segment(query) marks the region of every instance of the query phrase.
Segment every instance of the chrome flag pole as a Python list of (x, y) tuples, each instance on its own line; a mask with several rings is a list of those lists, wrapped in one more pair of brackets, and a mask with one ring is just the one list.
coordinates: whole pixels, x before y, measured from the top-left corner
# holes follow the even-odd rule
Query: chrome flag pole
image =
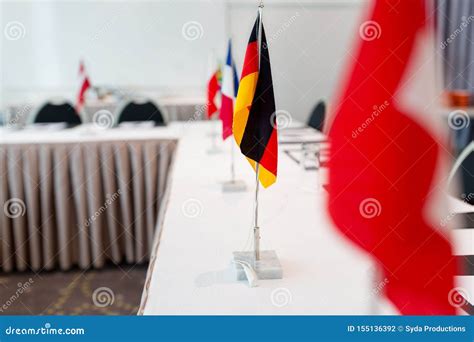
[[(260, 229), (258, 223), (258, 208), (259, 182), (259, 163), (257, 162), (255, 167), (256, 177), (255, 199), (254, 228), (253, 230), (254, 234), (254, 248), (255, 260), (260, 260)], [(263, 6), (264, 8), (263, 1), (260, 1), (258, 12), (259, 16), (258, 37), (258, 42), (259, 66), (260, 70), (261, 56), (262, 29)]]
[(258, 225), (258, 205), (259, 183), (259, 163), (256, 163), (256, 180), (255, 199), (255, 203), (254, 210), (255, 208), (254, 219), (255, 219), (253, 233), (254, 231), (254, 248), (255, 260), (260, 260), (260, 229)]
[(230, 150), (231, 148), (230, 155), (230, 180), (223, 183), (222, 186), (222, 190), (224, 193), (241, 192), (246, 190), (246, 183), (239, 179), (236, 179), (235, 164), (235, 145), (234, 147), (235, 142), (230, 139), (230, 145), (231, 143)]
[[(238, 107), (234, 114), (234, 123), (236, 116), (240, 120), (244, 119), (251, 122), (250, 126), (241, 127), (236, 131), (239, 135), (236, 140), (243, 154), (249, 159), (255, 171), (255, 187), (253, 227), (253, 249), (244, 251), (233, 251), (233, 260), (236, 265), (235, 269), (237, 281), (247, 279), (250, 286), (255, 286), (254, 278), (263, 279), (281, 279), (283, 276), (281, 263), (275, 250), (261, 250), (259, 219), (259, 199), (260, 183), (267, 188), (276, 181), (277, 159), (278, 148), (276, 142), (277, 129), (272, 121), (275, 108), (270, 62), (265, 56), (269, 56), (263, 24), (263, 1), (260, 1), (257, 15), (247, 50), (248, 58), (244, 61), (244, 65), (251, 65), (252, 71), (251, 82), (256, 82), (255, 89), (250, 98), (247, 93), (250, 90), (248, 84), (244, 83), (243, 93), (239, 90), (237, 98)], [(260, 142), (259, 137), (264, 137), (269, 133), (273, 134), (266, 143), (265, 149), (254, 153), (250, 150)], [(265, 155), (269, 164), (265, 164), (265, 168), (259, 163)], [(260, 122), (261, 117), (268, 117), (268, 121)], [(258, 47), (256, 52), (254, 46), (249, 45), (256, 43)], [(258, 66), (254, 64), (258, 60)], [(247, 265), (246, 269), (241, 265)], [(255, 272), (253, 276), (251, 271)]]
[[(233, 134), (233, 126), (234, 104), (236, 100), (235, 88), (237, 79), (237, 75), (232, 54), (232, 38), (230, 38), (228, 47), (227, 58), (225, 65), (223, 69), (222, 84), (221, 118), (223, 126), (223, 132), (222, 136), (224, 140)], [(230, 149), (230, 179), (222, 184), (222, 191), (225, 193), (240, 192), (246, 190), (246, 184), (242, 180), (236, 179), (235, 156), (235, 139), (229, 139), (231, 144)]]
[(236, 182), (235, 175), (235, 154), (234, 149), (235, 151), (234, 142), (231, 138), (230, 140), (231, 146), (231, 183), (235, 183)]

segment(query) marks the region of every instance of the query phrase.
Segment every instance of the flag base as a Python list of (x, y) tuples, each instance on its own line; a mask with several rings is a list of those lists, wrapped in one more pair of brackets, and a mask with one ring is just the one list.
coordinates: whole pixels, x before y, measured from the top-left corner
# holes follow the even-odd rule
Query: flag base
[(214, 146), (210, 147), (207, 151), (207, 154), (211, 155), (218, 154), (222, 153), (223, 152), (220, 148), (216, 146)]
[(206, 133), (206, 136), (209, 137), (215, 138), (219, 136), (219, 133), (215, 131), (210, 131)]
[[(252, 267), (260, 280), (271, 279), (282, 279), (283, 276), (282, 267), (275, 251), (273, 250), (266, 250), (260, 252), (260, 260), (256, 261), (255, 256), (253, 251), (239, 251), (233, 252), (233, 261), (243, 261), (249, 263)], [(248, 279), (242, 266), (236, 263), (234, 267), (236, 278), (236, 280), (245, 280)]]
[(222, 191), (226, 193), (229, 192), (241, 192), (246, 191), (247, 187), (245, 182), (241, 180), (235, 180), (231, 181), (227, 181), (223, 183), (222, 187)]

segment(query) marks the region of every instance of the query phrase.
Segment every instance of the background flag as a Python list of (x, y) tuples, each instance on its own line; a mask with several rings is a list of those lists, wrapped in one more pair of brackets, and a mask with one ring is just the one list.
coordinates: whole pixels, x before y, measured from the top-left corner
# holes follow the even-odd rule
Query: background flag
[(234, 112), (233, 134), (237, 143), (240, 147), (241, 151), (248, 159), (254, 169), (259, 162), (259, 180), (265, 188), (276, 182), (278, 157), (277, 128), (275, 110), (275, 104), (269, 53), (264, 28), (262, 23), (261, 43), (259, 50), (258, 43), (259, 17), (257, 17), (249, 41), (246, 52), (243, 69)]
[(237, 73), (234, 61), (232, 55), (231, 40), (229, 40), (228, 47), (228, 51), (227, 56), (226, 63), (223, 70), (222, 85), (222, 99), (220, 113), (220, 118), (222, 122), (223, 129), (222, 132), (222, 136), (224, 140), (232, 134), (233, 117), (234, 109), (234, 101), (237, 94), (238, 85), (239, 85)]
[(331, 146), (329, 165), (328, 205), (331, 216), (342, 233), (376, 259), (383, 272), (383, 292), (403, 315), (448, 315), (456, 313), (452, 300), (455, 295), (454, 280), (456, 269), (451, 245), (440, 224), (443, 206), (436, 203), (437, 195), (446, 195), (437, 190), (444, 187), (445, 182), (442, 178), (443, 154), (447, 149), (439, 128), (435, 126), (437, 120), (436, 109), (430, 106), (436, 102), (434, 52), (433, 36), (424, 0), (400, 1), (395, 6), (386, 0), (376, 0), (370, 19), (361, 25), (358, 40), (360, 45), (353, 55), (348, 75), (336, 106), (335, 116), (329, 135)]
[(76, 110), (79, 114), (82, 109), (85, 103), (85, 94), (86, 92), (91, 86), (88, 76), (86, 72), (84, 64), (82, 60), (80, 62), (79, 71), (80, 85), (79, 92), (77, 97), (76, 106)]
[(209, 120), (218, 110), (218, 108), (215, 101), (216, 101), (216, 97), (220, 89), (221, 76), (221, 72), (220, 67), (218, 69), (213, 72), (208, 82), (207, 89), (207, 116)]

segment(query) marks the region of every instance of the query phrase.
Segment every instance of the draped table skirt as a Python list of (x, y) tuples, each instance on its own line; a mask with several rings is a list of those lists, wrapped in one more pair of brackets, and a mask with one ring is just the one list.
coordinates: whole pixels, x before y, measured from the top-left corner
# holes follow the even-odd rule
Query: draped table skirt
[(3, 210), (0, 220), (0, 260), (1, 270), (8, 272), (16, 270), (22, 271), (30, 269), (34, 271), (59, 269), (64, 270), (77, 266), (83, 269), (103, 267), (107, 262), (120, 263), (142, 263), (148, 260), (162, 197), (166, 188), (168, 172), (177, 141), (170, 139), (154, 140), (108, 141), (69, 143), (29, 144), (0, 144), (0, 204)]

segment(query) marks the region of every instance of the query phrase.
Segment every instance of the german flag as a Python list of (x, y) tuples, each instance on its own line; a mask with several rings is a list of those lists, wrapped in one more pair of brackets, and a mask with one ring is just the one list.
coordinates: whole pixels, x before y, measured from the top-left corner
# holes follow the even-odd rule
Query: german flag
[[(241, 152), (246, 156), (254, 169), (259, 163), (259, 172), (258, 176), (261, 184), (266, 188), (276, 182), (278, 157), (277, 128), (275, 110), (275, 103), (268, 46), (266, 40), (265, 31), (258, 16), (249, 40), (246, 52), (242, 74), (234, 111), (233, 134), (237, 143), (240, 147)], [(258, 48), (259, 26), (262, 30), (260, 48)]]

